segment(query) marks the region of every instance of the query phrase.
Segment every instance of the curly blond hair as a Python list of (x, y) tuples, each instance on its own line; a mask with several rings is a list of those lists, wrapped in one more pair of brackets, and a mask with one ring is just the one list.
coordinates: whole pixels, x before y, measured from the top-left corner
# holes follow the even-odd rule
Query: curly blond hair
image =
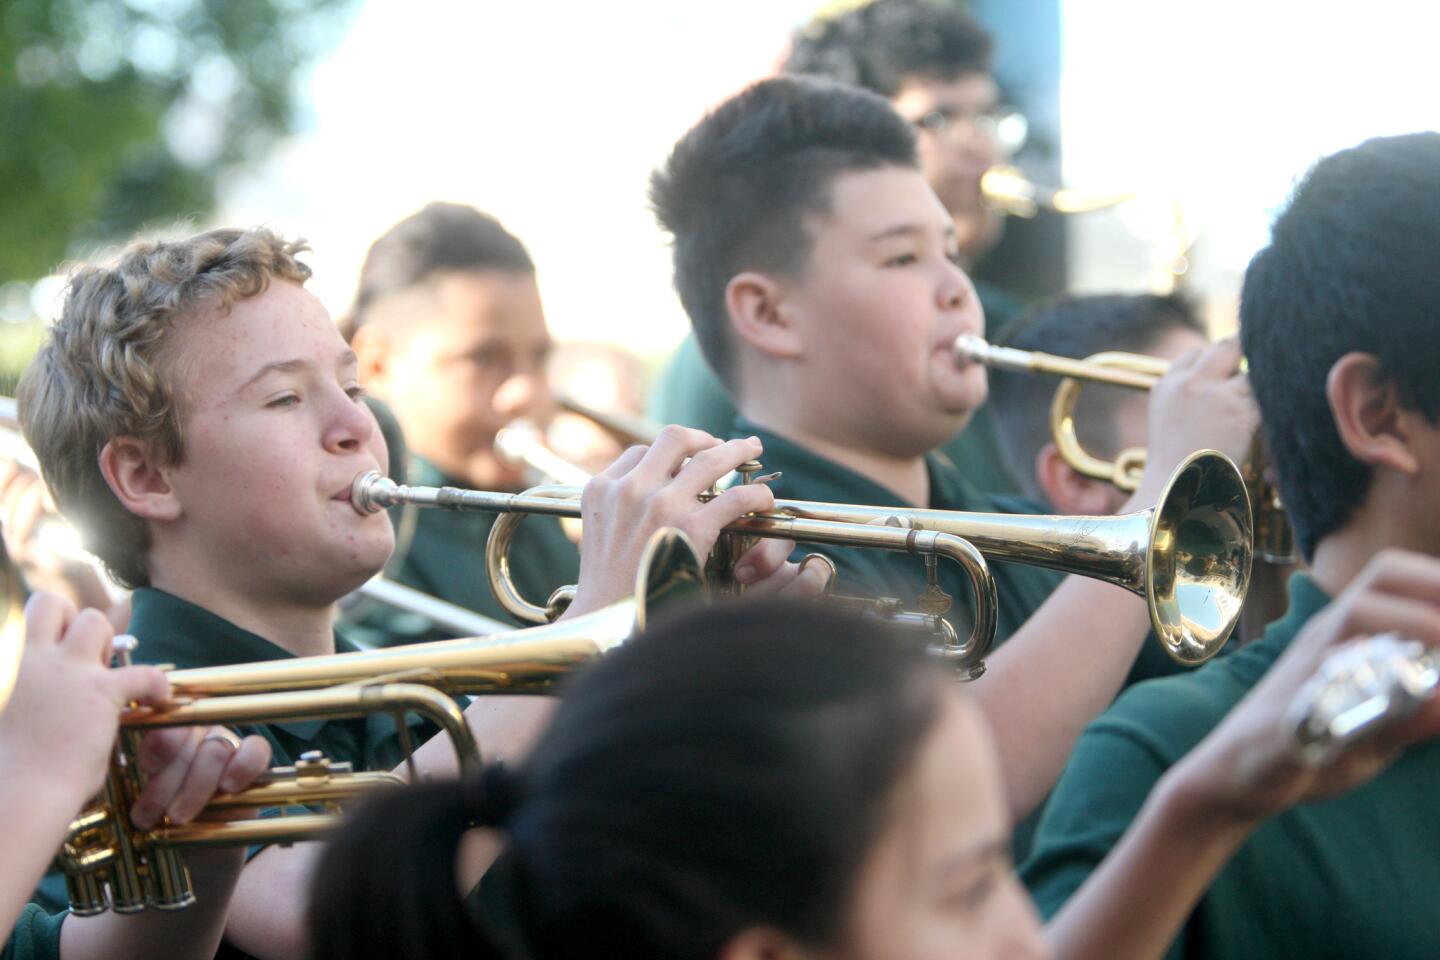
[(148, 585), (149, 532), (144, 520), (128, 511), (111, 490), (99, 467), (99, 453), (113, 437), (132, 437), (146, 443), (159, 464), (179, 464), (183, 454), (183, 418), (175, 383), (172, 347), (184, 322), (202, 313), (222, 312), (234, 303), (263, 293), (273, 277), (304, 284), (311, 270), (295, 257), (308, 248), (303, 241), (287, 241), (266, 228), (213, 230), (181, 241), (136, 241), (111, 265), (82, 267), (71, 278), (60, 317), (22, 378), (17, 398), (21, 427), (62, 512), (83, 531), (87, 545), (117, 581), (130, 588)]

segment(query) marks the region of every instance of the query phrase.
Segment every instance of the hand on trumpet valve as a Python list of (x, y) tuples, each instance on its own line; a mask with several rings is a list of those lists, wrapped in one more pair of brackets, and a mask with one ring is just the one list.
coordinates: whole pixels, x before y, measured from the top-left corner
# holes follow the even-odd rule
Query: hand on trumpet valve
[(1203, 349), (1194, 350), (1178, 358), (1151, 391), (1145, 480), (1132, 503), (1148, 505), (1156, 499), (1169, 473), (1188, 455), (1200, 449), (1216, 449), (1238, 463), (1245, 462), (1260, 421), (1246, 374), (1241, 371), (1239, 342), (1229, 337)]
[[(142, 740), (138, 753), (140, 767), (148, 776), (143, 789), (131, 807), (131, 821), (135, 827), (146, 831), (164, 822), (184, 823), (194, 819), (217, 793), (234, 793), (246, 788), (270, 766), (271, 750), (269, 742), (256, 734), (242, 738), (222, 726), (207, 727), (184, 727), (149, 731)], [(238, 808), (224, 811), (223, 815), (232, 818), (252, 817), (255, 811)]]
[[(170, 692), (164, 673), (150, 666), (108, 667), (112, 652), (113, 629), (104, 615), (93, 609), (77, 612), (73, 604), (60, 596), (42, 592), (32, 595), (25, 607), (23, 648), (11, 681), (9, 701), (0, 712), (0, 762), (5, 775), (30, 776), (36, 771), (46, 772), (41, 781), (53, 792), (55, 801), (74, 810), (101, 787), (109, 765), (122, 712), (134, 703), (162, 703)], [(0, 703), (4, 703), (4, 678), (0, 676)]]
[[(737, 484), (712, 496), (705, 496), (728, 474), (762, 454), (762, 444), (755, 438), (722, 441), (705, 432), (672, 425), (663, 429), (652, 445), (632, 447), (585, 486), (581, 504), (585, 535), (582, 542), (580, 587), (571, 611), (591, 611), (634, 594), (633, 573), (651, 536), (662, 527), (676, 527), (688, 536), (701, 556), (708, 555), (726, 525), (749, 513), (764, 513), (774, 508), (774, 495), (764, 483)], [(786, 559), (795, 547), (789, 540), (761, 540), (737, 559), (734, 577), (745, 586), (792, 593), (817, 592), (824, 585), (819, 571), (802, 572)]]

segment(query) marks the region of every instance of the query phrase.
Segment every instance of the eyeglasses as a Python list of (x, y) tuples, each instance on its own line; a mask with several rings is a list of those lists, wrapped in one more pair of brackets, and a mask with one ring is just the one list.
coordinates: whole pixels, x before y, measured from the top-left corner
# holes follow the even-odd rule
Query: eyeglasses
[(911, 121), (917, 127), (937, 137), (955, 137), (968, 126), (977, 135), (993, 140), (1006, 153), (1016, 152), (1023, 146), (1028, 134), (1028, 121), (1020, 111), (1000, 109), (977, 113), (954, 107), (938, 107)]

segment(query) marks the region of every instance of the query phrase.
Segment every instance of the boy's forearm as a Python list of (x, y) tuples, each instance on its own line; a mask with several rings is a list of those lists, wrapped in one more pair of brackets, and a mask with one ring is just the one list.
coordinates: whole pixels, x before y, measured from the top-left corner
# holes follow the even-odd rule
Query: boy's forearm
[(1176, 768), (1160, 780), (1122, 839), (1046, 929), (1057, 960), (1139, 960), (1153, 960), (1163, 955), (1217, 875), (1258, 824), (1215, 814)]
[(163, 911), (152, 908), (137, 914), (121, 915), (109, 912), (93, 917), (67, 917), (61, 928), (61, 960), (129, 960), (152, 960), (158, 956), (169, 960), (209, 960), (215, 956), (225, 930), (228, 908), (242, 869), (244, 850), (195, 850), (187, 854), (196, 901), (192, 906), (178, 911)]
[(286, 847), (270, 847), (253, 857), (242, 871), (232, 899), (224, 933), (226, 939), (241, 950), (263, 960), (300, 960), (308, 954), (305, 926), (313, 877), (323, 845), (319, 843), (302, 843)]
[(1114, 586), (1075, 576), (1068, 577), (1026, 623), (987, 659), (987, 672), (969, 688), (986, 713), (998, 746), (1012, 816), (1018, 821), (1029, 815), (1054, 786), (1084, 726), (1108, 707), (1121, 687), (1150, 628), (1144, 601)]
[(5, 850), (6, 865), (0, 876), (0, 936), (8, 937), (23, 910), (58, 851), (77, 807), (68, 791), (51, 791), (35, 780), (35, 771), (13, 772), (0, 762), (0, 809), (5, 811), (4, 825), (0, 833), (0, 848)]
[[(298, 844), (289, 848), (273, 847), (257, 855), (243, 870), (231, 908), (225, 936), (237, 947), (263, 960), (282, 960), (305, 956), (305, 920), (320, 844)], [(485, 762), (517, 761), (530, 747), (554, 708), (554, 699), (541, 696), (479, 696), (464, 712)], [(449, 738), (438, 734), (416, 749), (413, 760), (420, 779), (441, 779), (457, 777), (459, 768), (456, 752)], [(462, 871), (465, 882), (475, 883), (493, 858), (495, 850), (477, 846), (462, 858)], [(393, 772), (408, 777), (410, 765), (402, 763)]]

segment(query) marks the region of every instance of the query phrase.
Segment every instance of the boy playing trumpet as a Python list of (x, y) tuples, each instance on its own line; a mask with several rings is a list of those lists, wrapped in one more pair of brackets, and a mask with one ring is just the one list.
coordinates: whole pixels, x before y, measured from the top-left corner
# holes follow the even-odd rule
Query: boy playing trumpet
[[(757, 83), (715, 109), (682, 137), (651, 183), (659, 223), (674, 237), (675, 284), (705, 354), (741, 410), (736, 433), (760, 436), (766, 448), (765, 469), (781, 471), (775, 493), (786, 498), (963, 511), (1034, 513), (1035, 507), (1016, 498), (985, 495), (964, 481), (954, 464), (931, 452), (960, 431), (986, 398), (986, 370), (956, 357), (955, 338), (983, 331), (983, 315), (971, 282), (958, 265), (956, 226), (917, 165), (915, 132), (883, 98), (813, 78), (777, 78)], [(1012, 812), (1023, 817), (1045, 797), (1084, 724), (1109, 704), (1130, 670), (1150, 627), (1144, 602), (1079, 576), (1067, 580), (1020, 566), (996, 563), (1001, 639), (1010, 636), (974, 689), (998, 738)], [(1171, 470), (1193, 451), (1210, 447), (1243, 459), (1257, 424), (1233, 341), (1184, 357), (1150, 395), (1149, 469), (1127, 510), (1153, 506)], [(878, 551), (829, 550), (847, 590), (912, 599), (925, 587), (925, 571), (917, 558)], [(943, 570), (940, 586), (960, 603), (969, 591), (955, 571)]]
[[(328, 654), (354, 648), (333, 630), (333, 603), (380, 570), (394, 545), (391, 524), (383, 514), (363, 516), (348, 501), (357, 474), (386, 468), (386, 450), (373, 416), (361, 401), (356, 359), (319, 301), (303, 287), (310, 270), (296, 258), (304, 246), (257, 229), (212, 231), (183, 241), (135, 243), (111, 266), (88, 266), (74, 276), (61, 316), (22, 382), (19, 400), (23, 427), (62, 512), (91, 534), (90, 548), (134, 594), (131, 628), (143, 660), (195, 667)], [(631, 594), (637, 561), (653, 530), (677, 525), (706, 551), (725, 522), (773, 502), (768, 490), (746, 486), (702, 505), (695, 497), (740, 463), (762, 452), (754, 438), (723, 443), (699, 431), (671, 428), (651, 448), (633, 448), (587, 490), (584, 506), (587, 527), (575, 613), (593, 610)], [(260, 851), (242, 871), (225, 930), (229, 946), (260, 957), (294, 957), (304, 953), (301, 925), (313, 844)], [(310, 748), (367, 769), (399, 762), (396, 731), (388, 717), (257, 726), (283, 764)], [(478, 698), (466, 715), (491, 756), (521, 747), (545, 708), (541, 699)], [(800, 573), (783, 562), (787, 545), (759, 545), (749, 559), (769, 587), (793, 586)], [(419, 748), (414, 761), (424, 775), (448, 775), (455, 765), (449, 744), (436, 741)]]

